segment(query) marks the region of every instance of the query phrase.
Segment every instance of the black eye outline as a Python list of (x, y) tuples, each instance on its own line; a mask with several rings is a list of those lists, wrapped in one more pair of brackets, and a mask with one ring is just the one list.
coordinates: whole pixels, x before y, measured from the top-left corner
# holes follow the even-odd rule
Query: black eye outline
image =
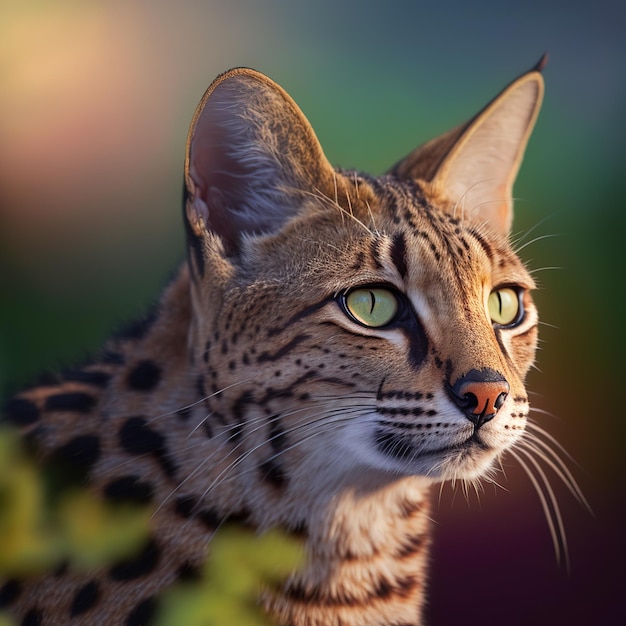
[(511, 329), (517, 327), (524, 321), (526, 314), (523, 296), (527, 290), (517, 285), (504, 284), (496, 287), (491, 290), (489, 297), (493, 294), (504, 289), (509, 289), (515, 293), (517, 298), (518, 306), (517, 314), (513, 320), (513, 321), (507, 324), (500, 324), (494, 321), (490, 318), (492, 325), (494, 329)]
[[(406, 298), (396, 287), (385, 283), (366, 283), (368, 284), (356, 285), (347, 289), (336, 298), (337, 301), (344, 314), (352, 321), (362, 327), (370, 329), (388, 329), (397, 326), (406, 316), (407, 307)], [(383, 290), (390, 293), (395, 297), (397, 305), (397, 310), (391, 319), (386, 323), (379, 326), (369, 325), (358, 319), (350, 310), (347, 300), (351, 293), (358, 290)]]

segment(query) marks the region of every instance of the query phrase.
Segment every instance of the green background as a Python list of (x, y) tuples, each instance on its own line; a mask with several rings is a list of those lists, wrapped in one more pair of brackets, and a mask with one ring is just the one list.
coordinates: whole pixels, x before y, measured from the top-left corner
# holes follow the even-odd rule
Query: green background
[(546, 100), (516, 186), (516, 234), (535, 228), (531, 237), (551, 234), (522, 250), (541, 285), (536, 297), (543, 321), (538, 366), (528, 380), (534, 404), (552, 414), (536, 416), (576, 459), (571, 465), (596, 514), (591, 517), (554, 478), (570, 544), (571, 574), (557, 567), (540, 505), (529, 481), (511, 458), (505, 461), (504, 489), (487, 488), (478, 501), (446, 488), (437, 509), (429, 617), (431, 624), (614, 624), (624, 617), (623, 581), (612, 572), (626, 557), (622, 526), (624, 437), (624, 222), (623, 201), (626, 23), (624, 2), (502, 2), (338, 1), (295, 2), (239, 0), (200, 1), (132, 0), (128, 2), (0, 0), (0, 393), (6, 394), (38, 373), (80, 360), (96, 349), (112, 328), (147, 308), (184, 255), (179, 199), (186, 128), (198, 99), (215, 75), (233, 66), (246, 65), (261, 70), (285, 87), (307, 114), (333, 164), (380, 173), (421, 142), (470, 117), (505, 85), (549, 51)]

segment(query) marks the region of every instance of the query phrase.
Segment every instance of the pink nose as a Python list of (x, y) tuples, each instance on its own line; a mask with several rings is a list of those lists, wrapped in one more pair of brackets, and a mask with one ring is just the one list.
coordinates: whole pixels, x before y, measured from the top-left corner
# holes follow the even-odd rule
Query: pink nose
[(451, 397), (470, 421), (478, 428), (495, 417), (507, 398), (510, 388), (508, 382), (499, 374), (492, 370), (472, 370), (471, 372), (457, 381), (451, 389)]
[(460, 396), (472, 403), (468, 406), (474, 415), (494, 416), (505, 401), (509, 391), (509, 386), (506, 381), (496, 382), (477, 382), (469, 381), (460, 386)]

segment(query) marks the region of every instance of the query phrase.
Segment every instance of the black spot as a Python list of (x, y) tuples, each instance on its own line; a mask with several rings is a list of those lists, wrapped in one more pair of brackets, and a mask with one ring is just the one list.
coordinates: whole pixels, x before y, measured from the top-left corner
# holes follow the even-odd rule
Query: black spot
[(98, 599), (99, 595), (99, 586), (95, 581), (91, 581), (78, 590), (75, 595), (70, 608), (70, 617), (74, 617), (90, 610), (94, 606)]
[(56, 450), (52, 456), (52, 462), (72, 471), (80, 472), (83, 476), (88, 473), (100, 458), (101, 450), (100, 439), (94, 435), (81, 435), (74, 438)]
[(109, 569), (109, 577), (116, 581), (126, 581), (133, 580), (146, 575), (153, 571), (158, 564), (160, 553), (157, 543), (152, 539), (139, 554), (132, 558), (120, 562)]
[(71, 370), (63, 373), (64, 380), (70, 382), (77, 382), (104, 388), (110, 380), (111, 376), (108, 372), (93, 370), (89, 371), (83, 370)]
[(190, 563), (186, 562), (178, 569), (177, 574), (178, 579), (184, 582), (192, 582), (200, 580), (202, 577), (202, 573), (201, 568), (195, 566)]
[(270, 418), (269, 441), (273, 451), (276, 453), (282, 452), (286, 447), (286, 436), (279, 416), (277, 415)]
[(255, 404), (255, 401), (252, 392), (248, 390), (241, 394), (233, 404), (231, 409), (233, 414), (239, 423), (237, 428), (236, 428), (231, 436), (231, 440), (236, 440), (240, 438), (242, 431), (242, 424), (245, 419), (246, 408), (248, 405)]
[(363, 251), (359, 251), (355, 260), (355, 261), (351, 267), (351, 269), (356, 270), (360, 270), (363, 268), (365, 261), (365, 254)]
[(20, 626), (40, 626), (42, 623), (42, 619), (43, 615), (41, 611), (37, 609), (31, 609), (24, 617), (20, 623)]
[(151, 597), (142, 601), (133, 609), (124, 622), (125, 626), (148, 626), (155, 614), (156, 608), (156, 598)]
[(85, 413), (89, 412), (96, 405), (96, 397), (83, 392), (67, 392), (47, 396), (44, 408), (47, 411), (67, 411)]
[(213, 436), (213, 429), (211, 424), (208, 418), (203, 421), (203, 426), (205, 433), (205, 434), (210, 440)]
[(2, 410), (4, 419), (11, 424), (19, 427), (28, 425), (36, 422), (39, 418), (39, 411), (36, 405), (32, 402), (24, 398), (14, 397), (5, 402)]
[(141, 505), (149, 503), (153, 496), (154, 490), (150, 483), (142, 481), (136, 476), (128, 475), (113, 480), (106, 485), (103, 492), (104, 498), (111, 503), (129, 503)]
[(308, 536), (308, 528), (306, 523), (304, 520), (300, 520), (294, 527), (289, 529), (291, 534), (301, 539), (306, 539)]
[(157, 453), (164, 447), (164, 436), (148, 427), (146, 419), (139, 417), (130, 417), (124, 422), (119, 431), (119, 442), (123, 449), (132, 454)]
[(228, 441), (233, 442), (237, 442), (240, 440), (243, 433), (243, 424), (242, 423), (233, 425), (229, 428), (230, 434)]
[(223, 520), (223, 519), (216, 510), (212, 509), (204, 509), (199, 513), (199, 517), (204, 524), (211, 530), (215, 530), (219, 527)]
[(274, 459), (269, 459), (260, 464), (259, 469), (260, 476), (263, 481), (278, 489), (282, 489), (288, 481), (288, 477), (280, 465)]
[(127, 379), (128, 386), (133, 389), (143, 391), (148, 391), (154, 389), (160, 381), (162, 372), (160, 367), (150, 360), (142, 360), (137, 363), (130, 372)]
[(0, 608), (7, 608), (18, 598), (22, 590), (22, 583), (16, 579), (10, 579), (3, 584), (0, 588)]
[(196, 390), (201, 399), (205, 399), (207, 395), (204, 383), (204, 377), (201, 373), (196, 380)]
[(64, 577), (67, 573), (69, 569), (69, 562), (66, 558), (60, 562), (60, 563), (54, 570), (52, 574), (54, 577), (59, 578)]
[(175, 510), (178, 515), (184, 518), (190, 518), (193, 514), (197, 504), (197, 500), (192, 496), (181, 496), (176, 499), (175, 504)]
[(163, 470), (168, 477), (173, 478), (177, 470), (176, 465), (171, 461), (166, 449), (164, 436), (158, 432), (151, 429), (144, 418), (138, 417), (131, 417), (126, 420), (119, 430), (118, 435), (118, 439), (121, 447), (129, 453), (138, 455), (143, 454), (151, 454), (155, 455)]

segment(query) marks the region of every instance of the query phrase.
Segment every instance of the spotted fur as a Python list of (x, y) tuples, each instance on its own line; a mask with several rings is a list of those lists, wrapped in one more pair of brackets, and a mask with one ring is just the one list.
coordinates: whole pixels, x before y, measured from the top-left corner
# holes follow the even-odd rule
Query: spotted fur
[[(108, 502), (150, 504), (155, 508), (150, 538), (139, 553), (85, 576), (68, 568), (35, 580), (9, 580), (0, 586), (0, 601), (26, 625), (150, 624), (162, 590), (195, 572), (210, 551), (210, 537), (227, 518), (264, 530), (275, 525), (306, 536), (307, 565), (261, 599), (276, 624), (299, 626), (403, 626), (420, 624), (427, 583), (430, 484), (449, 479), (474, 479), (488, 474), (496, 459), (522, 437), (530, 408), (523, 380), (534, 358), (538, 320), (531, 296), (533, 280), (507, 242), (511, 221), (511, 187), (541, 100), (543, 84), (538, 66), (512, 83), (473, 120), (415, 151), (382, 177), (332, 169), (302, 112), (282, 89), (257, 71), (238, 69), (222, 75), (211, 85), (194, 116), (188, 140), (185, 167), (185, 219), (189, 259), (166, 290), (151, 317), (112, 338), (91, 364), (15, 396), (5, 407), (5, 420), (21, 429), (36, 445), (41, 459), (57, 459), (88, 480), (89, 488)], [(383, 286), (397, 300), (397, 314), (381, 328), (362, 325), (347, 311), (345, 296), (354, 287)], [(488, 294), (504, 286), (515, 289), (523, 315), (514, 324), (498, 325), (489, 318)], [(485, 389), (485, 408), (467, 406), (468, 398), (478, 401)]]

